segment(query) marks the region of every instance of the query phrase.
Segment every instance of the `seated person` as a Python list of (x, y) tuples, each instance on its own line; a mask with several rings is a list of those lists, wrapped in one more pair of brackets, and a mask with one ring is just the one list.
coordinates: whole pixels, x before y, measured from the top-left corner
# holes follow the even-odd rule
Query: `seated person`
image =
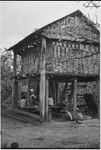
[(20, 107), (22, 108), (26, 106), (26, 96), (23, 95), (21, 98), (21, 99), (19, 103), (20, 103)]
[(48, 104), (49, 106), (53, 106), (54, 105), (53, 98), (51, 97), (49, 98), (48, 99)]
[(29, 90), (31, 91), (31, 97), (30, 95), (31, 104), (34, 105), (36, 104), (36, 100), (37, 96), (34, 94), (34, 90), (33, 89)]

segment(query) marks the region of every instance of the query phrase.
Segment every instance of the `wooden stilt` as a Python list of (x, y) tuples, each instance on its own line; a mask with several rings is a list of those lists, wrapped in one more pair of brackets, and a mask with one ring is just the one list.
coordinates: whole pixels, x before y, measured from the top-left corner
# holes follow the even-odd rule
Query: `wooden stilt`
[(45, 109), (45, 58), (46, 44), (46, 39), (44, 38), (42, 38), (41, 54), (41, 66), (40, 81), (40, 121), (43, 122), (44, 121), (45, 113), (44, 115)]
[[(18, 102), (16, 101), (18, 101), (17, 96), (18, 92), (17, 94), (18, 88), (18, 84), (16, 80), (16, 78), (14, 78), (12, 82), (12, 110), (14, 110), (17, 106)], [(16, 76), (16, 72), (17, 64), (16, 65), (17, 61), (17, 55), (14, 51), (13, 65), (13, 76), (15, 77)]]
[(58, 100), (58, 82), (56, 82), (56, 102), (55, 100), (56, 104)]
[(98, 117), (100, 117), (100, 81), (98, 80), (96, 81), (97, 87), (96, 95), (98, 96), (96, 96), (97, 100), (96, 99), (97, 103), (98, 113)]
[(48, 79), (46, 79), (46, 83), (45, 92), (45, 120), (48, 121), (48, 104), (49, 92), (49, 83)]
[(55, 104), (56, 102), (56, 97), (57, 99), (56, 95), (56, 91), (57, 85), (55, 81), (53, 81), (53, 97)]
[(73, 114), (76, 114), (77, 112), (77, 79), (74, 79), (74, 88), (73, 101)]
[(28, 94), (27, 103), (29, 107), (30, 104), (30, 78), (28, 76)]

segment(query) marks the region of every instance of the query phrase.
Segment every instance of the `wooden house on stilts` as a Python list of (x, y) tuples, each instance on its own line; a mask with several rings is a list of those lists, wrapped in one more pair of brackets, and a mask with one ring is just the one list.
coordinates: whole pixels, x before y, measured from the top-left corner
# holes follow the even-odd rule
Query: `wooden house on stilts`
[[(51, 97), (53, 98), (54, 104), (67, 100), (68, 106), (73, 107), (73, 111), (75, 112), (77, 105), (78, 101), (82, 97), (86, 94), (92, 94), (95, 100), (98, 112), (99, 114), (99, 90), (100, 86), (99, 85), (100, 63), (100, 34), (99, 30), (96, 25), (92, 22), (79, 10), (74, 12), (45, 26), (31, 34), (25, 38), (15, 45), (7, 50), (13, 50), (14, 56), (14, 70), (13, 75), (12, 102), (12, 106), (13, 110), (19, 109), (19, 102), (21, 98), (21, 92), (26, 92), (27, 106), (31, 106), (33, 105), (30, 101), (30, 89), (34, 89), (35, 95), (37, 95), (37, 103), (40, 107), (39, 108), (40, 113), (39, 116), (42, 121), (48, 121), (48, 98)], [(21, 59), (21, 71), (19, 75), (16, 70), (17, 66), (17, 56), (20, 55)], [(89, 98), (88, 106), (91, 101)]]

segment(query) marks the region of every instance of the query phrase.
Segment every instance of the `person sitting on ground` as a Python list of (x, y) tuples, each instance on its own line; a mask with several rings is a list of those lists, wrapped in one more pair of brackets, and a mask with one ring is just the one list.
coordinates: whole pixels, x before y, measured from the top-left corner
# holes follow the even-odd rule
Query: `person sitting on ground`
[(83, 117), (82, 112), (81, 114), (78, 108), (77, 107), (77, 111), (76, 109), (74, 114), (73, 112), (73, 117), (76, 122), (76, 123), (80, 123), (81, 122), (78, 122), (83, 120)]
[(24, 95), (22, 95), (20, 102), (20, 107), (22, 108), (26, 106), (26, 96)]
[(30, 98), (32, 106), (33, 105), (37, 104), (36, 103), (36, 100), (37, 96), (35, 94), (34, 89), (30, 89), (31, 94)]
[(48, 104), (49, 106), (53, 106), (54, 105), (53, 98), (51, 97), (49, 98), (48, 99)]
[(49, 98), (48, 99), (48, 107), (49, 105), (48, 114), (50, 119), (49, 120), (53, 119), (52, 110), (53, 104), (54, 106), (53, 98), (51, 97)]
[(77, 115), (78, 119), (78, 120), (83, 121), (83, 115), (77, 107), (78, 113)]

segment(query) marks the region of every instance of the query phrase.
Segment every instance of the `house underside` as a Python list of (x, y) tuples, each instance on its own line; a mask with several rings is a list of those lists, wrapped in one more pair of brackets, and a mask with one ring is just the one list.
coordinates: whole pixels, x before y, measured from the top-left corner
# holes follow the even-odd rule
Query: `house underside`
[[(90, 74), (84, 75), (63, 74), (51, 73), (45, 73), (45, 99), (43, 108), (44, 110), (44, 118), (47, 122), (48, 118), (48, 112), (49, 110), (48, 101), (47, 99), (52, 97), (54, 102), (54, 105), (60, 103), (64, 103), (66, 100), (69, 108), (72, 103), (72, 109), (74, 109), (75, 111), (76, 108), (81, 106), (81, 108), (87, 106), (90, 108), (93, 99), (93, 102), (93, 111), (97, 117), (99, 114), (99, 76), (97, 75), (88, 75)], [(29, 112), (34, 114), (40, 116), (40, 74), (36, 74), (32, 76), (22, 77), (18, 77), (16, 81), (16, 87), (18, 87), (16, 92), (16, 96), (17, 94), (15, 101), (16, 105), (15, 109), (16, 108), (20, 110)], [(26, 106), (23, 109), (18, 106), (20, 105), (18, 105), (21, 98), (21, 94), (24, 93), (25, 93), (28, 102)], [(30, 89), (34, 89), (37, 97), (35, 103), (31, 103), (30, 98)], [(24, 91), (23, 92), (22, 87), (25, 88), (27, 87), (28, 88)], [(87, 94), (88, 98), (86, 102), (85, 100), (85, 97)], [(89, 95), (93, 96), (89, 98)], [(94, 89), (93, 87), (91, 86), (94, 86)], [(93, 92), (92, 89), (92, 87), (93, 88)], [(94, 110), (94, 109), (98, 109), (96, 110)], [(90, 85), (91, 87), (88, 86)], [(90, 102), (90, 106), (89, 104)]]
[[(99, 87), (100, 89), (99, 83), (100, 65), (99, 60), (100, 56), (99, 51), (99, 31), (79, 10), (46, 26), (33, 33), (8, 50), (13, 50), (14, 54), (14, 66), (12, 99), (12, 106), (13, 110), (18, 109), (23, 110), (19, 106), (19, 102), (21, 98), (21, 94), (24, 93), (26, 97), (27, 101), (26, 107), (23, 108), (24, 112), (29, 109), (33, 113), (37, 113), (42, 121), (48, 120), (48, 114), (49, 110), (48, 99), (53, 98), (54, 105), (58, 103), (65, 102), (66, 100), (69, 109), (71, 106), (74, 113), (77, 109), (78, 105), (83, 102), (83, 99), (85, 99), (85, 103), (87, 104), (89, 109), (96, 110), (93, 112), (99, 115)], [(21, 70), (19, 75), (17, 72), (17, 58), (18, 54), (21, 58)], [(34, 104), (30, 98), (31, 94), (30, 90), (33, 89), (36, 96)], [(38, 111), (34, 112), (36, 107)]]

